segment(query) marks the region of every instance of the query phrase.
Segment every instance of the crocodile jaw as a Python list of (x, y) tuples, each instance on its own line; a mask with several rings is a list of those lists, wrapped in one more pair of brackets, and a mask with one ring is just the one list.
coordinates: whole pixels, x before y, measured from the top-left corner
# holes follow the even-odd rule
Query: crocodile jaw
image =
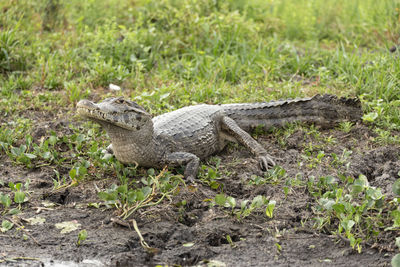
[(140, 131), (140, 129), (151, 121), (151, 115), (134, 102), (124, 100), (120, 98), (109, 98), (97, 104), (96, 104), (88, 100), (82, 100), (78, 102), (77, 107), (77, 113), (102, 125), (115, 126), (129, 130), (136, 131)]

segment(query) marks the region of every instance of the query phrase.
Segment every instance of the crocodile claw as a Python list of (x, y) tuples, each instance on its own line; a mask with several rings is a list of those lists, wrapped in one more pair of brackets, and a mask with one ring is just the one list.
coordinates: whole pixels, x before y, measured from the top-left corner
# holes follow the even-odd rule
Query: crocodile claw
[(258, 157), (259, 163), (262, 170), (265, 171), (269, 169), (269, 167), (272, 167), (276, 165), (275, 161), (271, 157), (267, 155), (263, 155)]

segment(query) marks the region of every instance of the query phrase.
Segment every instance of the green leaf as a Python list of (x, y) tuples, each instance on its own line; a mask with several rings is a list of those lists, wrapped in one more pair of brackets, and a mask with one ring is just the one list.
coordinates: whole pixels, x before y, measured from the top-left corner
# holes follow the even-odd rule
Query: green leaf
[(370, 113), (363, 115), (362, 119), (366, 122), (374, 122), (378, 117), (378, 113), (376, 112), (370, 112)]
[(11, 148), (11, 152), (14, 156), (18, 156), (22, 153), (19, 148), (15, 147), (13, 147)]
[(18, 191), (20, 191), (22, 187), (22, 183), (17, 183), (15, 186), (15, 190)]
[(76, 178), (77, 174), (77, 169), (76, 168), (72, 168), (69, 172), (69, 175), (72, 180), (74, 180)]
[(127, 199), (128, 203), (134, 203), (137, 199), (137, 192), (133, 190), (130, 190), (127, 195)]
[(400, 179), (397, 179), (393, 184), (392, 189), (393, 193), (398, 196), (400, 196)]
[(17, 191), (16, 193), (15, 191), (14, 198), (14, 202), (15, 202), (19, 204), (24, 202), (25, 198), (25, 193), (21, 191)]
[(1, 226), (0, 231), (4, 233), (5, 232), (6, 232), (12, 228), (14, 224), (7, 220), (3, 220), (2, 223), (2, 228)]
[(226, 202), (226, 198), (224, 194), (217, 194), (214, 199), (216, 204), (220, 206), (224, 206)]
[(366, 191), (366, 195), (372, 199), (375, 200), (381, 199), (383, 196), (383, 194), (382, 194), (380, 189), (379, 188), (375, 189), (377, 188), (368, 187)]
[(332, 208), (335, 203), (335, 201), (331, 199), (324, 198), (320, 198), (319, 201), (319, 202), (323, 208), (329, 211), (333, 209)]
[(37, 156), (33, 154), (29, 153), (24, 153), (24, 155), (30, 159), (35, 159)]
[(356, 195), (364, 190), (369, 184), (369, 183), (365, 175), (360, 175), (358, 179), (355, 180), (352, 186), (352, 194), (355, 195)]
[(352, 220), (344, 220), (346, 221), (342, 221), (341, 223), (342, 227), (346, 230), (344, 231), (350, 231), (351, 229), (355, 224), (356, 223)]
[(397, 254), (392, 258), (391, 263), (392, 267), (400, 267), (400, 253)]
[(335, 203), (337, 204), (332, 205), (332, 207), (338, 215), (339, 215), (343, 213), (344, 213), (345, 210), (345, 206), (344, 205), (340, 203)]
[(266, 211), (265, 212), (267, 217), (272, 218), (273, 216), (274, 209), (276, 204), (276, 201), (272, 200), (270, 200), (266, 208)]
[(78, 239), (77, 244), (80, 245), (80, 243), (87, 239), (87, 230), (84, 229), (82, 230), (78, 233)]
[(257, 195), (257, 196), (253, 198), (251, 205), (251, 206), (255, 208), (259, 208), (263, 205), (265, 200), (267, 199), (261, 195)]
[(230, 196), (229, 195), (226, 199), (226, 205), (227, 203), (229, 207), (234, 208), (236, 207), (236, 202), (235, 198), (234, 198)]
[(9, 196), (4, 194), (0, 193), (0, 201), (2, 205), (6, 208), (10, 207), (12, 201), (11, 200)]
[(15, 184), (13, 182), (9, 182), (8, 184), (9, 188), (13, 191), (15, 190)]
[(48, 140), (49, 140), (49, 144), (54, 145), (57, 143), (57, 137), (53, 135), (51, 136), (50, 136)]
[(152, 188), (148, 186), (144, 187), (141, 189), (141, 190), (144, 196), (145, 197), (146, 197), (152, 193)]
[(244, 210), (246, 208), (247, 204), (249, 201), (250, 200), (245, 200), (241, 202), (241, 210)]
[(52, 154), (48, 151), (46, 152), (45, 152), (41, 155), (43, 159), (50, 159), (51, 155)]
[(127, 185), (128, 184), (123, 184), (125, 185), (122, 185), (117, 188), (117, 192), (121, 194), (126, 194), (128, 190)]
[(118, 197), (116, 192), (114, 191), (109, 193), (107, 192), (99, 192), (98, 195), (99, 198), (105, 201), (113, 201), (117, 200)]
[(400, 227), (400, 211), (398, 210), (394, 210), (391, 212), (391, 216), (393, 217), (394, 224), (393, 227)]
[(14, 208), (12, 209), (7, 213), (11, 215), (16, 215), (22, 212), (21, 211), (21, 210), (17, 208)]

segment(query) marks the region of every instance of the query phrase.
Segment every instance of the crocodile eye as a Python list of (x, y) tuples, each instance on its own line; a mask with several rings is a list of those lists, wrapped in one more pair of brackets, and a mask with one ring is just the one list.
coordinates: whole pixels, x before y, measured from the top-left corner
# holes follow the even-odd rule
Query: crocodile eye
[(124, 104), (125, 101), (123, 100), (125, 99), (119, 98), (116, 100), (117, 105), (118, 104)]

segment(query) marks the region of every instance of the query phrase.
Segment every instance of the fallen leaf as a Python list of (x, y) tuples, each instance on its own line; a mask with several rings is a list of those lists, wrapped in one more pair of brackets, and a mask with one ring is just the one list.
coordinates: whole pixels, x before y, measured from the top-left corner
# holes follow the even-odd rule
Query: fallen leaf
[(80, 228), (81, 224), (80, 224), (75, 220), (73, 221), (67, 221), (55, 224), (55, 226), (57, 229), (61, 229), (61, 233), (63, 234), (71, 232), (76, 230)]

